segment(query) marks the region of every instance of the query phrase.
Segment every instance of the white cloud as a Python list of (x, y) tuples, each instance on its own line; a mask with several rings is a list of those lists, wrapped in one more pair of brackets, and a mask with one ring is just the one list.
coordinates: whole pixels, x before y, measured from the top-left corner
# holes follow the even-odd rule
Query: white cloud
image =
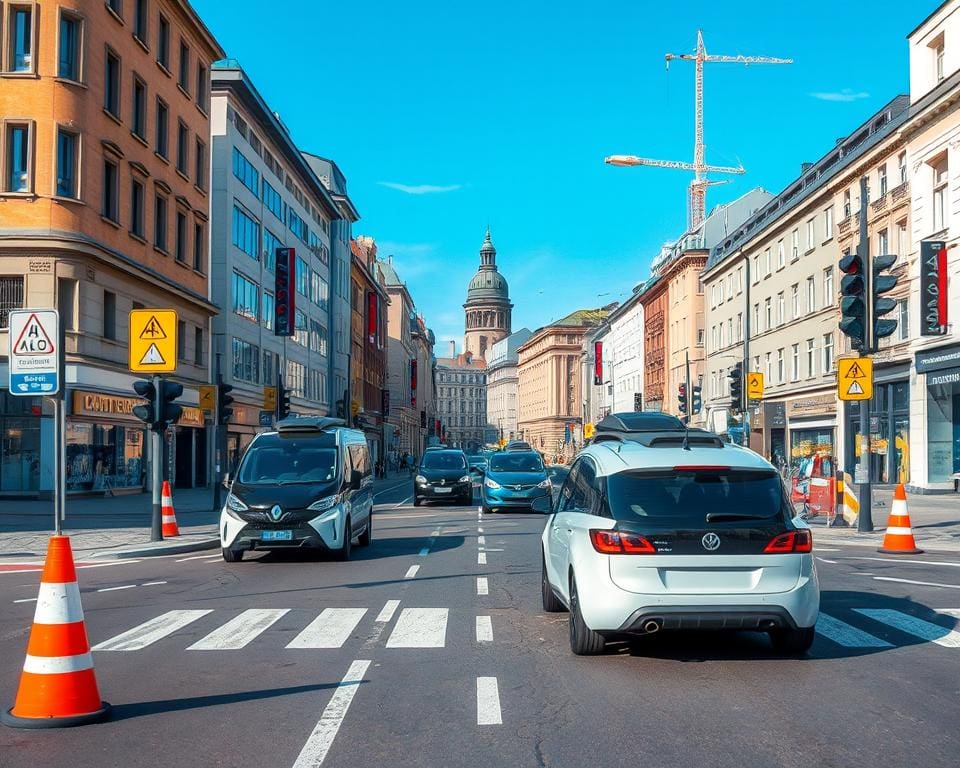
[(410, 185), (394, 182), (381, 181), (377, 183), (381, 186), (408, 194), (413, 195), (418, 195), (444, 193), (454, 192), (462, 188), (463, 184), (443, 185), (434, 185), (428, 184)]
[(864, 99), (869, 98), (870, 94), (863, 91), (856, 92), (849, 88), (845, 88), (839, 91), (825, 92), (813, 92), (808, 95), (819, 100), (831, 102), (851, 102)]

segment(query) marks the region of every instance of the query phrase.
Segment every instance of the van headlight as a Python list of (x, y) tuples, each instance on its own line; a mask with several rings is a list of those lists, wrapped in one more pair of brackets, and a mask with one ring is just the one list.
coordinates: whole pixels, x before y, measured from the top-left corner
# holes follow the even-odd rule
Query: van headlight
[(318, 500), (309, 505), (307, 509), (311, 511), (315, 511), (322, 512), (330, 509), (338, 503), (340, 499), (339, 495), (332, 495)]
[(546, 479), (538, 483), (537, 487), (542, 489), (551, 487), (551, 481), (548, 479)]
[(496, 481), (489, 477), (485, 477), (484, 484), (487, 488), (494, 489), (500, 489), (501, 485)]
[(224, 507), (224, 512), (236, 520), (242, 520), (242, 518), (236, 513), (248, 510), (248, 507), (242, 500), (232, 493), (228, 493)]
[(462, 483), (472, 483), (472, 477), (469, 475), (464, 475), (464, 476), (460, 478), (459, 482)]
[(417, 484), (426, 485), (428, 481), (425, 477), (421, 475), (417, 475), (415, 478), (415, 481)]

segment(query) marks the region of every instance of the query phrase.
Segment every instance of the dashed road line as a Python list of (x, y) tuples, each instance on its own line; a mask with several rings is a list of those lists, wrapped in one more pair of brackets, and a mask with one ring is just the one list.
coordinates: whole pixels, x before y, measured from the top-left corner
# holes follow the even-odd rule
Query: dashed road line
[(489, 590), (487, 577), (477, 577), (477, 592), (478, 596), (484, 596), (488, 595)]
[(485, 544), (485, 536), (479, 534), (478, 539), (478, 544), (483, 545)]
[(204, 555), (198, 555), (174, 560), (175, 563), (179, 563), (196, 560), (221, 559), (223, 555), (219, 554), (215, 555), (206, 554)]
[(21, 603), (35, 602), (39, 599), (35, 597), (31, 598), (21, 599), (17, 599), (12, 602), (16, 604)]
[(486, 553), (482, 551), (478, 553), (478, 559), (477, 561), (479, 565), (486, 565), (487, 563)]
[(477, 713), (477, 725), (502, 725), (502, 718), (497, 677), (478, 677), (476, 687)]
[(384, 606), (375, 618), (375, 622), (380, 623), (388, 623), (392, 618), (401, 602), (399, 599), (391, 599), (386, 602)]
[(493, 642), (493, 637), (492, 620), (490, 616), (476, 616), (476, 638), (477, 642)]
[(937, 566), (956, 567), (960, 568), (960, 562), (931, 561), (908, 558), (884, 558), (861, 556), (850, 556), (843, 559), (848, 559), (863, 560), (881, 562), (889, 562)]
[(165, 585), (169, 582), (165, 581), (155, 581), (151, 582), (147, 582), (140, 585), (141, 586), (152, 586)]
[(404, 579), (410, 579), (414, 578), (419, 570), (420, 566), (418, 565), (411, 565), (405, 574)]
[(99, 592), (107, 592), (125, 590), (135, 588), (139, 585), (133, 584), (123, 585), (104, 588), (100, 588), (95, 591)]
[(830, 564), (836, 564), (839, 562), (834, 560), (830, 560), (818, 556), (816, 559), (822, 562)]
[(945, 588), (960, 589), (960, 585), (921, 581), (891, 577), (877, 576), (872, 576), (874, 580), (923, 586), (927, 586)]

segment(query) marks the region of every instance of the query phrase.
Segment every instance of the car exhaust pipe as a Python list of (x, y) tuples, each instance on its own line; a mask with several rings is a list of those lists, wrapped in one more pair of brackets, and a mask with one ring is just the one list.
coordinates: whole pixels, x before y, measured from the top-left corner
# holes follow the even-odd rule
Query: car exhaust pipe
[(777, 622), (772, 619), (766, 619), (761, 621), (759, 626), (761, 630), (770, 630), (776, 628)]
[(657, 620), (652, 619), (645, 622), (642, 626), (643, 631), (647, 634), (652, 634), (658, 632), (661, 628), (661, 622)]

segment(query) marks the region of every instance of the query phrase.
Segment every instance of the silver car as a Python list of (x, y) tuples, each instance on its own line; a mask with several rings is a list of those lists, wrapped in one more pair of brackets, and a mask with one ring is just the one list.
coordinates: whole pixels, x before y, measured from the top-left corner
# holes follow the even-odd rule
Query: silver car
[(778, 650), (802, 655), (812, 645), (819, 608), (819, 586), (812, 553), (812, 535), (808, 526), (794, 514), (781, 479), (774, 467), (754, 452), (724, 443), (713, 434), (683, 428), (678, 419), (658, 414), (626, 414), (607, 417), (599, 426), (594, 443), (579, 454), (551, 512), (542, 535), (542, 600), (545, 611), (569, 610), (570, 642), (574, 654), (602, 653), (607, 638), (686, 629), (730, 629), (767, 632)]

